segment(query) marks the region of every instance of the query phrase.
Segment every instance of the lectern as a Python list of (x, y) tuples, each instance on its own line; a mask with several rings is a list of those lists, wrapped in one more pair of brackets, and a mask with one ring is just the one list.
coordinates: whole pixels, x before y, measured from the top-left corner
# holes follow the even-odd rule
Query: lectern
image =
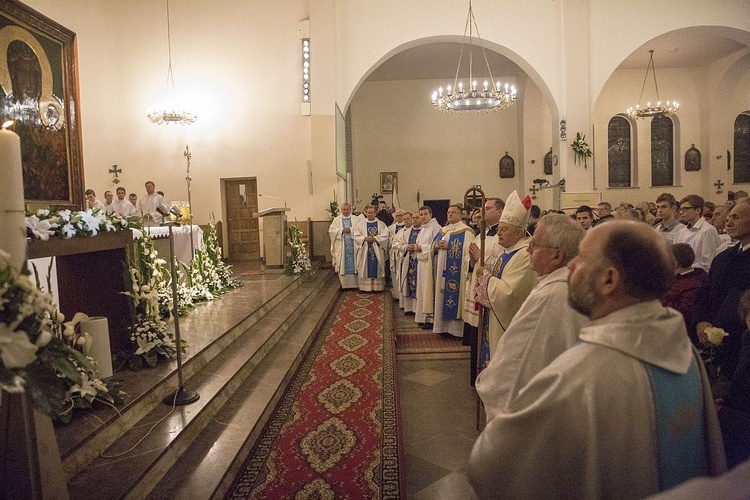
[(285, 240), (286, 212), (290, 210), (288, 207), (270, 207), (253, 214), (257, 218), (263, 217), (263, 238), (265, 262), (266, 267), (280, 268), (284, 266), (285, 257), (284, 244)]

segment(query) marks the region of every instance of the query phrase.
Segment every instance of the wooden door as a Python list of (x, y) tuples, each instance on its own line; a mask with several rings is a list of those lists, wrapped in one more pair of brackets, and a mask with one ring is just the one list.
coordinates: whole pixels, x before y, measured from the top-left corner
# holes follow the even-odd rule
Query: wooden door
[(227, 180), (225, 185), (226, 191), (226, 196), (228, 239), (229, 258), (240, 260), (260, 259), (259, 220), (253, 217), (253, 213), (258, 213), (257, 183), (255, 178), (236, 180)]

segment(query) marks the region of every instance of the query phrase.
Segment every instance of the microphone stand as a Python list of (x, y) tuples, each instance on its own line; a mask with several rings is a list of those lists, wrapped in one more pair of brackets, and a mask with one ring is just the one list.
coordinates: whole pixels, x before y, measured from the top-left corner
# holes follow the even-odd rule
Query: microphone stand
[(163, 400), (166, 405), (186, 405), (198, 401), (200, 397), (198, 393), (185, 389), (184, 384), (182, 365), (182, 351), (179, 321), (179, 313), (177, 287), (177, 274), (175, 264), (173, 226), (178, 223), (170, 221), (163, 224), (169, 226), (170, 260), (170, 267), (172, 282), (172, 293), (173, 305), (172, 312), (174, 319), (176, 348), (177, 354), (177, 363), (178, 389)]

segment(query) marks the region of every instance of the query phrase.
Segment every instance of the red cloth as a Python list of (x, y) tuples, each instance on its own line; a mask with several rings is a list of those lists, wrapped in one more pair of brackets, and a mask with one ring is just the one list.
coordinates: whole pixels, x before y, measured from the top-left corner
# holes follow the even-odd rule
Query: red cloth
[(697, 295), (699, 289), (706, 283), (708, 274), (703, 269), (695, 268), (688, 273), (675, 276), (671, 287), (661, 299), (661, 303), (665, 306), (671, 307), (683, 314), (688, 330), (692, 322), (692, 311)]

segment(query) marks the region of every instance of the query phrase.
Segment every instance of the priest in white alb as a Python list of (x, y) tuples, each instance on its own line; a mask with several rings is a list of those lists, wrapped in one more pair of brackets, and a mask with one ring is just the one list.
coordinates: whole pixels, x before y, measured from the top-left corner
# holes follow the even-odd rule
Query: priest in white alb
[(479, 370), (484, 369), (496, 350), (498, 341), (526, 298), (537, 283), (537, 274), (530, 268), (530, 256), (527, 250), (530, 240), (525, 233), (531, 201), (528, 196), (522, 201), (514, 190), (508, 198), (499, 222), (497, 235), (498, 243), (504, 250), (491, 270), (485, 268), (477, 269), (477, 291), (478, 301), (486, 308), (479, 333), (481, 357)]
[(433, 333), (447, 333), (456, 337), (463, 337), (463, 308), (467, 282), (470, 257), (469, 248), (474, 239), (474, 231), (461, 220), (462, 210), (458, 205), (451, 205), (447, 212), (447, 225), (440, 230), (441, 237), (435, 245), (436, 251), (435, 270), (434, 322)]
[(392, 285), (391, 292), (395, 300), (399, 300), (400, 289), (397, 285), (397, 279), (398, 268), (396, 262), (396, 251), (397, 239), (396, 237), (405, 227), (404, 219), (405, 211), (401, 209), (397, 209), (393, 214), (394, 218), (394, 222), (388, 227), (390, 244), (388, 253), (389, 257), (388, 261), (390, 266), (390, 270)]
[(416, 308), (416, 302), (418, 263), (418, 253), (416, 249), (417, 238), (421, 230), (421, 217), (419, 211), (412, 213), (412, 227), (404, 231), (404, 255), (401, 263), (400, 280), (401, 292), (400, 307), (403, 308), (406, 315), (414, 315)]
[(339, 276), (342, 289), (354, 289), (358, 288), (358, 281), (356, 273), (356, 266), (355, 245), (352, 232), (354, 226), (359, 220), (351, 216), (352, 209), (350, 203), (344, 203), (341, 207), (341, 213), (334, 218), (329, 228), (329, 234), (331, 242), (331, 253), (334, 269)]
[(389, 234), (388, 227), (381, 221), (376, 218), (376, 209), (369, 204), (365, 210), (366, 219), (356, 226), (353, 236), (355, 242), (358, 278), (358, 286), (361, 291), (381, 291), (385, 289), (385, 276), (386, 254), (389, 242)]
[(434, 284), (432, 258), (435, 239), (439, 234), (441, 226), (433, 216), (431, 207), (423, 206), (420, 210), (422, 225), (415, 246), (418, 260), (417, 273), (417, 282), (415, 312), (415, 320), (422, 328), (431, 330), (433, 326), (434, 298)]

